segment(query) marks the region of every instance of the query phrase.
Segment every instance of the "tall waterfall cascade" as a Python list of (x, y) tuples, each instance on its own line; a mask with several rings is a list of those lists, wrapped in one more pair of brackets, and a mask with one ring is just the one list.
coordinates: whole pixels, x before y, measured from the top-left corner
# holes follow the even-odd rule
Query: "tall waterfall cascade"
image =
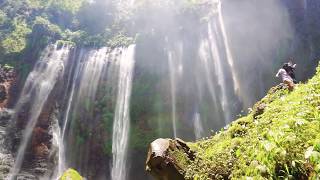
[[(82, 113), (84, 106), (95, 101), (98, 85), (102, 76), (103, 76), (106, 66), (109, 61), (108, 56), (109, 48), (102, 48), (97, 50), (91, 50), (85, 53), (85, 50), (81, 50), (78, 60), (75, 64), (75, 70), (73, 75), (70, 93), (68, 98), (67, 103), (65, 114), (63, 120), (64, 120), (61, 135), (60, 134), (61, 141), (59, 152), (59, 161), (58, 166), (56, 171), (57, 175), (61, 175), (69, 166), (66, 161), (66, 153), (65, 144), (66, 136), (69, 135), (70, 123), (71, 119), (78, 113)], [(91, 107), (85, 107), (86, 116), (88, 119), (92, 118), (93, 114)]]
[(111, 176), (112, 180), (127, 180), (127, 159), (130, 125), (130, 100), (132, 85), (134, 65), (135, 61), (134, 62), (135, 50), (135, 45), (130, 45), (127, 49), (123, 49), (121, 56), (119, 60), (120, 66), (119, 73), (118, 90), (116, 108), (114, 120), (113, 125), (112, 148), (113, 159), (112, 164)]
[[(228, 94), (228, 88), (233, 87), (233, 93), (241, 97), (240, 92), (241, 87), (240, 87), (238, 78), (237, 77), (237, 72), (234, 66), (234, 61), (229, 44), (229, 42), (222, 14), (222, 2), (219, 0), (217, 2), (217, 11), (213, 18), (208, 23), (207, 34), (200, 44), (199, 55), (200, 53), (200, 58), (204, 64), (205, 67), (206, 77), (210, 93), (213, 101), (220, 101), (224, 116), (225, 124), (229, 124), (232, 120), (233, 116), (232, 108), (230, 102), (235, 101), (230, 98), (230, 94)], [(212, 79), (211, 81), (212, 74), (208, 67), (210, 63), (213, 63), (214, 73), (216, 77), (218, 86), (220, 90), (218, 94), (216, 88), (213, 88)], [(226, 76), (232, 77), (228, 79)]]
[(170, 77), (171, 95), (171, 111), (172, 117), (173, 135), (175, 137), (177, 137), (177, 133), (176, 114), (176, 77), (174, 69), (173, 55), (170, 51), (168, 55), (168, 60)]
[[(121, 180), (126, 179), (126, 173), (127, 151), (129, 139), (130, 121), (130, 100), (134, 67), (135, 45), (132, 45), (127, 48), (117, 48), (113, 49), (107, 48), (102, 48), (95, 50), (91, 50), (81, 49), (77, 58), (73, 58), (70, 54), (71, 48), (65, 45), (61, 47), (57, 45), (51, 45), (46, 49), (27, 79), (25, 85), (15, 109), (18, 114), (26, 103), (32, 103), (30, 110), (30, 116), (20, 144), (16, 159), (14, 164), (7, 179), (12, 180), (19, 173), (23, 163), (26, 149), (28, 145), (39, 116), (51, 92), (54, 88), (58, 79), (64, 76), (68, 77), (69, 81), (66, 86), (68, 90), (62, 118), (58, 121), (52, 122), (52, 148), (57, 149), (57, 163), (51, 179), (56, 179), (61, 176), (64, 171), (72, 166), (73, 162), (79, 165), (79, 170), (86, 171), (86, 166), (80, 165), (87, 163), (84, 158), (81, 162), (76, 162), (69, 158), (70, 154), (70, 150), (78, 149), (80, 154), (87, 153), (82, 150), (90, 147), (86, 146), (77, 148), (75, 144), (70, 144), (73, 140), (73, 135), (77, 129), (73, 126), (78, 123), (80, 114), (82, 114), (81, 120), (94, 120), (94, 107), (89, 104), (95, 103), (99, 85), (100, 87), (103, 79), (109, 78), (107, 85), (117, 84), (118, 88), (113, 127), (112, 148), (113, 156), (111, 178)], [(69, 73), (64, 73), (66, 67), (69, 67)], [(86, 128), (94, 128), (88, 124)]]
[(19, 172), (23, 162), (26, 149), (30, 141), (34, 127), (36, 126), (38, 118), (46, 101), (58, 79), (63, 73), (64, 69), (64, 65), (68, 59), (70, 50), (69, 46), (64, 46), (60, 47), (56, 44), (47, 48), (33, 70), (29, 75), (27, 79), (17, 104), (15, 108), (15, 112), (19, 113), (22, 108), (26, 103), (30, 103), (29, 112), (29, 116), (27, 124), (25, 128), (15, 160), (15, 165), (11, 168), (9, 177), (6, 179), (13, 180)]
[[(234, 64), (234, 60), (229, 43), (229, 40), (222, 15), (221, 2), (216, 0), (217, 7), (211, 18), (208, 22), (201, 35), (196, 56), (193, 60), (183, 54), (187, 53), (184, 47), (189, 45), (184, 42), (173, 42), (172, 48), (168, 48), (167, 52), (168, 56), (168, 71), (169, 77), (167, 80), (170, 85), (170, 93), (173, 130), (173, 136), (176, 137), (179, 135), (179, 128), (176, 128), (180, 120), (190, 118), (191, 123), (195, 131), (195, 137), (198, 139), (205, 135), (203, 127), (208, 127), (208, 120), (201, 118), (204, 105), (210, 100), (205, 96), (207, 93), (210, 97), (211, 111), (215, 114), (214, 120), (219, 121), (223, 120), (225, 125), (229, 124), (235, 116), (235, 103), (242, 100), (240, 83), (237, 77), (237, 71)], [(178, 106), (183, 98), (187, 99), (188, 106), (184, 107)], [(180, 117), (182, 111), (187, 114), (194, 114), (187, 117)]]

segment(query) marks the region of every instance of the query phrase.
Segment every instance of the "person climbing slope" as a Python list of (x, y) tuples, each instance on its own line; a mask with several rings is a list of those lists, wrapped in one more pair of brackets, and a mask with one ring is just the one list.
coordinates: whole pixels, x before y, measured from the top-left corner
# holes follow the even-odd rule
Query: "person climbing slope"
[(287, 63), (288, 65), (286, 67), (285, 71), (286, 69), (286, 71), (293, 80), (293, 81), (296, 85), (297, 82), (294, 70), (295, 70), (296, 66), (296, 64), (294, 64), (291, 60)]
[(277, 72), (276, 77), (280, 77), (283, 83), (288, 86), (289, 91), (292, 91), (294, 88), (294, 81), (293, 79), (289, 74), (287, 70), (291, 69), (290, 68), (289, 63), (285, 63), (281, 69), (279, 69), (278, 74)]

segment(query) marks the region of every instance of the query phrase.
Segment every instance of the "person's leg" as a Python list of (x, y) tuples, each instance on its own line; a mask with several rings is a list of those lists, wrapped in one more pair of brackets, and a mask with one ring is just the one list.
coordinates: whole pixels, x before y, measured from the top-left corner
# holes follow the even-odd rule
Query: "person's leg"
[(288, 80), (284, 80), (284, 85), (285, 83), (288, 87), (289, 91), (293, 91), (294, 87), (294, 83), (292, 81)]

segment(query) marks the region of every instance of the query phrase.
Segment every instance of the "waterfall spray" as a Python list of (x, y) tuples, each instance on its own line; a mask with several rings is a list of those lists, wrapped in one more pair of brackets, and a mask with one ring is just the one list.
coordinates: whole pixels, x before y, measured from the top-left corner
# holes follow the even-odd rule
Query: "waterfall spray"
[(200, 113), (196, 112), (194, 115), (194, 131), (196, 139), (197, 140), (201, 138), (202, 138), (203, 134), (203, 126), (201, 120)]

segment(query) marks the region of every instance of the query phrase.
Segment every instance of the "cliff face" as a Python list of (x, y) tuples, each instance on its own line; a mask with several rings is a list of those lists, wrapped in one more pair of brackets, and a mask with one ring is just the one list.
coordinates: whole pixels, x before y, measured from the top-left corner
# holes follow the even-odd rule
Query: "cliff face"
[[(266, 97), (256, 104), (248, 115), (235, 121), (215, 135), (194, 143), (185, 143), (190, 150), (195, 152), (195, 158), (188, 158), (188, 154), (180, 149), (170, 149), (169, 155), (161, 155), (162, 160), (156, 164), (161, 164), (165, 163), (166, 167), (175, 167), (176, 174), (183, 175), (184, 179), (244, 179), (242, 178), (257, 179), (269, 178), (276, 179), (282, 178), (295, 179), (316, 179), (320, 177), (320, 138), (319, 134), (320, 128), (320, 117), (319, 113), (320, 101), (320, 67), (317, 73), (307, 84), (297, 84), (294, 91), (290, 92), (284, 87), (280, 85), (270, 90)], [(156, 173), (161, 169), (167, 171), (163, 167), (150, 165), (150, 162), (159, 160), (155, 153), (148, 153), (147, 170), (151, 172), (157, 179), (168, 179), (165, 175), (168, 172)], [(168, 159), (173, 159), (170, 163), (166, 163)]]

